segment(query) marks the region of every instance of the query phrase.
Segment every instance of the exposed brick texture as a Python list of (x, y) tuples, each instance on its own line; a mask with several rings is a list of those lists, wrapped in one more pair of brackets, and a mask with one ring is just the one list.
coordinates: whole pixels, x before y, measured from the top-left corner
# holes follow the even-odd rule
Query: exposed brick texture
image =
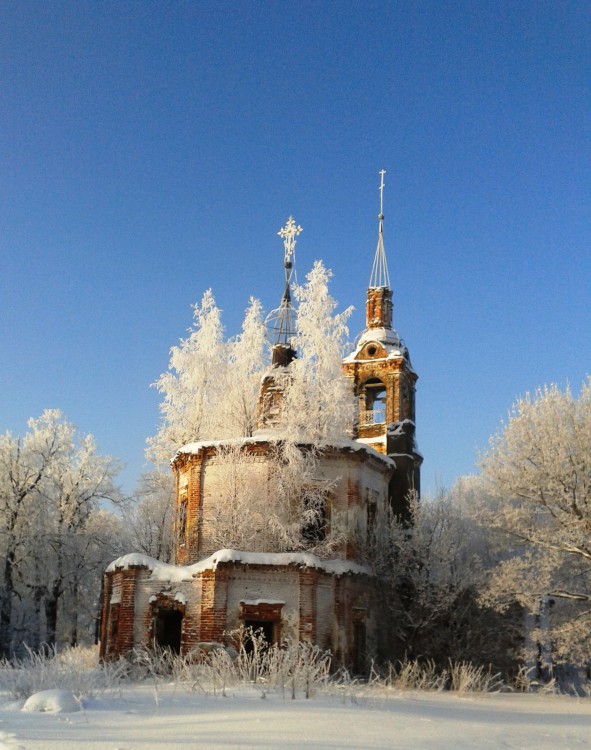
[(366, 312), (366, 321), (368, 327), (375, 327), (390, 328), (392, 325), (392, 291), (384, 287), (375, 287), (367, 289)]

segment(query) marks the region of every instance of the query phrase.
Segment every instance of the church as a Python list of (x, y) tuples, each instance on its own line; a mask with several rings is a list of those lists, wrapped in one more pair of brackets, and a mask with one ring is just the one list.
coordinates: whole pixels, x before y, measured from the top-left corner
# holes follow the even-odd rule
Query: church
[(259, 631), (269, 643), (307, 641), (331, 652), (334, 662), (363, 674), (368, 658), (389, 656), (387, 616), (365, 552), (369, 544), (379, 545), (389, 511), (405, 518), (410, 491), (419, 493), (421, 457), (415, 441), (415, 393), (417, 377), (406, 346), (393, 326), (393, 303), (383, 238), (383, 174), (382, 170), (377, 247), (367, 289), (366, 324), (350, 354), (341, 362), (358, 410), (350, 438), (321, 447), (298, 445), (304, 461), (313, 455), (312, 474), (299, 489), (298, 507), (300, 543), (295, 550), (275, 552), (261, 531), (258, 543), (247, 550), (228, 548), (212, 520), (230, 511), (223, 507), (221, 486), (228, 482), (228, 452), (238, 450), (240, 483), (253, 489), (251, 502), (286, 513), (294, 504), (272, 479), (277, 470), (277, 447), (283, 439), (275, 424), (282, 397), (282, 382), (297, 354), (292, 345), (296, 312), (291, 302), (294, 247), (300, 229), (291, 218), (279, 233), (284, 241), (285, 288), (280, 306), (268, 319), (272, 335), (272, 367), (261, 383), (258, 404), (258, 431), (239, 441), (200, 441), (181, 446), (171, 463), (175, 481), (176, 564), (167, 564), (133, 552), (114, 561), (105, 572), (100, 644), (101, 660), (115, 659), (137, 648), (160, 646), (182, 654), (194, 653), (205, 644), (234, 645), (242, 627)]

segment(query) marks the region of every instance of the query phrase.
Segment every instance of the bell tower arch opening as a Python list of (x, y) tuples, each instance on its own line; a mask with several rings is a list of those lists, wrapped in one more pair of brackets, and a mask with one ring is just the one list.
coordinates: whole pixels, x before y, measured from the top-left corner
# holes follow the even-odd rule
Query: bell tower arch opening
[(386, 415), (387, 391), (385, 383), (377, 377), (371, 377), (360, 385), (360, 424), (371, 425), (382, 424), (386, 424)]

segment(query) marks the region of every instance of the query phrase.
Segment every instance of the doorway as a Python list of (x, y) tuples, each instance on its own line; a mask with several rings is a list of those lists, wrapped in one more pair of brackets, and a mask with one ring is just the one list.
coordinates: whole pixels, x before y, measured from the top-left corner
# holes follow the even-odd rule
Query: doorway
[(168, 609), (159, 609), (156, 615), (154, 625), (154, 644), (161, 648), (169, 650), (174, 654), (180, 654), (181, 638), (181, 631), (183, 615), (180, 611)]
[(361, 675), (365, 675), (367, 670), (366, 653), (366, 627), (364, 622), (359, 620), (353, 623), (353, 635), (354, 639), (353, 646), (353, 670), (355, 674)]

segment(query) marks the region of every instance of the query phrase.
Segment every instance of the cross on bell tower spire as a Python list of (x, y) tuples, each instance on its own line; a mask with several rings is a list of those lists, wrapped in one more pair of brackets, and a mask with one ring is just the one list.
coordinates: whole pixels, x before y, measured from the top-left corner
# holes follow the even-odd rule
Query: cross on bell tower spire
[(392, 294), (383, 237), (383, 227), (384, 217), (383, 210), (384, 176), (386, 172), (383, 168), (379, 173), (381, 178), (379, 187), (380, 195), (380, 212), (378, 216), (379, 223), (378, 228), (378, 241), (367, 292), (366, 313), (366, 324), (368, 328), (392, 328)]
[(378, 215), (379, 224), (378, 229), (378, 241), (371, 274), (369, 286), (371, 288), (385, 287), (390, 288), (390, 281), (384, 245), (383, 234), (383, 227), (384, 219), (383, 208), (384, 176), (386, 172), (383, 168), (379, 173), (381, 177), (379, 189), (380, 193), (380, 212)]

